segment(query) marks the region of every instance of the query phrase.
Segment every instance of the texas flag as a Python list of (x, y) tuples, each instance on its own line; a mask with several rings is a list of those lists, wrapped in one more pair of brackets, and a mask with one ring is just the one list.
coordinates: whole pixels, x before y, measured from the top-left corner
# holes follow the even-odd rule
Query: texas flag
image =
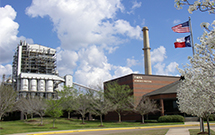
[(180, 38), (176, 39), (176, 42), (174, 44), (176, 49), (177, 48), (190, 47), (191, 47), (190, 40), (190, 35), (182, 38)]
[(189, 27), (189, 21), (182, 23), (178, 25), (172, 27), (172, 29), (174, 32), (181, 33), (185, 33), (190, 32)]

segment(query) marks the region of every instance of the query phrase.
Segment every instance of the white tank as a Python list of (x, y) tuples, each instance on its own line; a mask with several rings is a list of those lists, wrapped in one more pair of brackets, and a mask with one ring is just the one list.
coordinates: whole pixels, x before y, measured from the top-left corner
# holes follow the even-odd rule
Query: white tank
[(46, 85), (46, 92), (53, 92), (53, 81), (51, 80), (47, 80)]
[(41, 92), (45, 92), (45, 81), (43, 80), (39, 80), (38, 83), (38, 91)]
[(36, 79), (32, 79), (30, 82), (30, 90), (33, 91), (37, 91), (37, 80)]
[(28, 79), (22, 79), (21, 82), (21, 91), (28, 91)]

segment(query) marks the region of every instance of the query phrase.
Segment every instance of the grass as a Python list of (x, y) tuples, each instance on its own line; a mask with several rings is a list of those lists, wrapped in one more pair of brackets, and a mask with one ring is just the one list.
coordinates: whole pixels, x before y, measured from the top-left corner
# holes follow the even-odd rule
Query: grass
[(120, 133), (108, 134), (109, 135), (165, 135), (169, 129), (158, 129), (156, 130), (146, 130), (136, 131), (132, 131)]
[(0, 129), (0, 135), (6, 134), (21, 133), (32, 132), (47, 131), (66, 130), (84, 129), (107, 128), (127, 127), (134, 127), (149, 126), (168, 125), (179, 124), (183, 124), (182, 122), (170, 123), (152, 123), (140, 124), (140, 122), (124, 122), (120, 123), (112, 122), (104, 122), (104, 127), (99, 127), (100, 123), (99, 121), (86, 121), (85, 120), (86, 124), (81, 124), (81, 121), (76, 119), (72, 120), (73, 121), (64, 119), (66, 118), (61, 118), (56, 120), (55, 127), (57, 127), (57, 129), (50, 129), (51, 126), (52, 128), (52, 119), (48, 118), (44, 118), (44, 126), (38, 126), (40, 122), (40, 121), (39, 117), (37, 120), (37, 118), (33, 120), (35, 120), (38, 122), (30, 122), (18, 120), (16, 121), (1, 121), (0, 123), (0, 127), (4, 128), (2, 129)]
[[(198, 129), (189, 129), (190, 135), (196, 135), (201, 132), (200, 131), (199, 129)], [(215, 133), (212, 129), (211, 131), (210, 129), (211, 135), (215, 135)], [(207, 128), (206, 130), (205, 128), (205, 132), (208, 132)], [(206, 134), (198, 134), (201, 135), (208, 135)]]

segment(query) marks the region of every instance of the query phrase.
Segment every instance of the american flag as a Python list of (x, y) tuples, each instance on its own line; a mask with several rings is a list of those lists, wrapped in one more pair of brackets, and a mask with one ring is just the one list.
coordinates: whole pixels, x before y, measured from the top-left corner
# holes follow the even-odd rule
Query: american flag
[(174, 32), (181, 33), (185, 33), (190, 32), (189, 27), (189, 21), (182, 23), (178, 25), (172, 27), (172, 29)]

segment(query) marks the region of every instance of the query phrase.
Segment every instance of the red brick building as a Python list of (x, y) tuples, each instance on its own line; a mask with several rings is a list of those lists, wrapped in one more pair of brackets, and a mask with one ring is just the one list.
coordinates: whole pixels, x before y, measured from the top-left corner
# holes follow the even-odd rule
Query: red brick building
[[(162, 110), (161, 115), (164, 115), (164, 106), (165, 106), (163, 101), (167, 99), (172, 99), (176, 100), (176, 89), (172, 90), (175, 92), (171, 93), (172, 92), (168, 93), (169, 90), (165, 88), (167, 86), (176, 82), (180, 79), (180, 77), (172, 76), (151, 75), (138, 74), (131, 74), (124, 76), (108, 81), (104, 82), (104, 85), (116, 81), (121, 85), (129, 85), (129, 87), (133, 90), (133, 94), (135, 99), (140, 100), (143, 96), (148, 94), (148, 96), (152, 99), (153, 99), (157, 100), (160, 104), (162, 108)], [(141, 118), (138, 114), (130, 113), (129, 114), (122, 116), (122, 120), (130, 120), (134, 121), (141, 120)], [(118, 120), (118, 118), (117, 114), (113, 112), (114, 113), (110, 113), (105, 116), (105, 120), (112, 120), (110, 121)], [(161, 90), (166, 92), (162, 93)]]

